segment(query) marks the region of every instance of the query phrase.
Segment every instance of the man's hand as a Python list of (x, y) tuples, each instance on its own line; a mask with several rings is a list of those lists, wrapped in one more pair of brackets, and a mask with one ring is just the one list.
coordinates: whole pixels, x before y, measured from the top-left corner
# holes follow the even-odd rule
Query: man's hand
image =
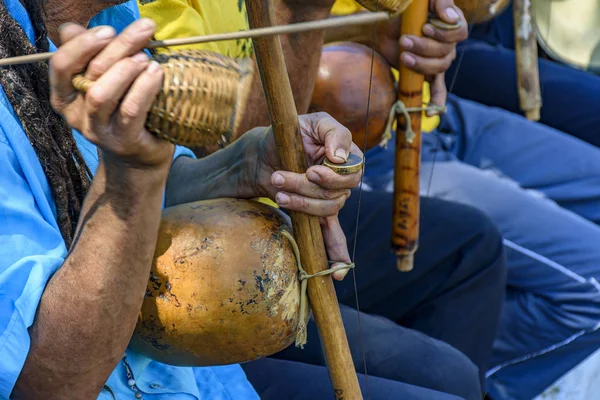
[(390, 64), (397, 68), (401, 51), (403, 51), (401, 61), (403, 65), (425, 76), (427, 81), (431, 84), (431, 103), (443, 106), (446, 101), (447, 92), (444, 78), (444, 74), (456, 57), (456, 44), (466, 39), (468, 35), (468, 29), (467, 22), (461, 10), (455, 6), (453, 0), (430, 0), (430, 11), (434, 12), (440, 20), (449, 24), (460, 24), (460, 28), (447, 30), (434, 27), (429, 23), (425, 24), (422, 31), (424, 36), (405, 35), (400, 38), (400, 17), (395, 18), (378, 29), (378, 50)]
[[(263, 137), (259, 152), (260, 155), (255, 175), (259, 193), (276, 201), (278, 205), (285, 209), (297, 211), (321, 217), (323, 232), (329, 258), (342, 263), (350, 262), (345, 235), (342, 230), (337, 216), (350, 194), (350, 190), (359, 184), (362, 172), (342, 176), (320, 163), (326, 158), (335, 163), (345, 163), (350, 152), (363, 157), (362, 151), (352, 142), (352, 137), (349, 131), (325, 112), (300, 116), (300, 124), (308, 166), (306, 173), (299, 174), (281, 170), (281, 163), (278, 156), (273, 133), (270, 128)], [(334, 278), (340, 280), (346, 275), (347, 270), (334, 273)]]
[[(136, 168), (169, 167), (175, 146), (150, 134), (144, 127), (149, 110), (162, 85), (163, 74), (158, 64), (141, 51), (154, 34), (155, 26), (151, 20), (143, 19), (135, 22), (116, 37), (113, 27), (100, 27), (89, 30), (74, 24), (64, 26), (60, 33), (62, 45), (52, 57), (50, 81), (52, 89), (51, 98), (53, 107), (64, 116), (70, 125), (81, 132), (86, 138), (103, 150), (103, 154), (124, 165)], [(73, 76), (85, 71), (85, 77), (95, 82), (85, 95), (77, 92), (72, 83)]]

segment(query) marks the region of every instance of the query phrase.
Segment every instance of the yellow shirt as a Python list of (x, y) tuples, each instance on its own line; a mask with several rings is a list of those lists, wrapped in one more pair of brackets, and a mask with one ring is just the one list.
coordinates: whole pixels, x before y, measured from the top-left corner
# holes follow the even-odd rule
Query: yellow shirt
[[(246, 30), (249, 28), (246, 9), (244, 0), (137, 0), (141, 15), (143, 17), (152, 19), (158, 26), (154, 37), (158, 40), (169, 39)], [(235, 41), (226, 41), (189, 45), (184, 46), (185, 48), (212, 51), (235, 58), (250, 57), (253, 52), (251, 39), (242, 39)], [(171, 47), (175, 50), (179, 47)]]
[[(155, 34), (155, 39), (160, 40), (229, 32), (249, 29), (245, 4), (245, 0), (137, 0), (141, 16), (152, 19), (157, 24), (157, 30)], [(182, 46), (178, 48), (193, 49), (211, 51), (229, 56), (233, 58), (242, 58), (252, 56), (253, 50), (251, 38), (246, 40), (216, 42)], [(256, 200), (267, 205), (278, 208), (277, 204), (267, 198), (261, 198)]]
[[(363, 10), (362, 6), (355, 2), (355, 0), (336, 0), (332, 9), (332, 15), (346, 15), (355, 13)], [(431, 132), (440, 124), (440, 116), (427, 117), (423, 111), (421, 124), (423, 132)], [(429, 84), (425, 81), (423, 88), (423, 103), (428, 103), (430, 99), (430, 91)], [(394, 76), (398, 79), (398, 71), (392, 68)]]

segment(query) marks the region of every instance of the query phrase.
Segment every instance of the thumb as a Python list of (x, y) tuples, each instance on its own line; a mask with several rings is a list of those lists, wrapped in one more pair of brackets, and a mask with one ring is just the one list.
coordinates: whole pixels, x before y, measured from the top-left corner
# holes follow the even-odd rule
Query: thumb
[(455, 5), (453, 0), (432, 0), (431, 4), (433, 9), (432, 11), (436, 13), (439, 18), (443, 21), (450, 24), (457, 24), (460, 20), (459, 9)]

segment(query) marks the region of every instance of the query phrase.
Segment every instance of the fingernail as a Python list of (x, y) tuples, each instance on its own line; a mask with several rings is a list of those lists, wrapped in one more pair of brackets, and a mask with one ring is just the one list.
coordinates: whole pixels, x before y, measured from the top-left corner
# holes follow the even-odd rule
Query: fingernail
[(345, 162), (347, 161), (348, 155), (346, 151), (342, 149), (337, 149), (334, 154), (334, 156), (342, 160)]
[(143, 18), (138, 21), (140, 21), (139, 23), (140, 29), (145, 30), (154, 29), (156, 25), (155, 25), (154, 21), (148, 18)]
[(414, 44), (412, 40), (406, 37), (402, 37), (400, 41), (400, 45), (405, 49), (407, 49), (407, 50), (412, 48)]
[(279, 194), (278, 192), (276, 198), (278, 205), (283, 206), (287, 206), (290, 202), (290, 197), (286, 194), (280, 192)]
[(96, 32), (96, 37), (99, 39), (107, 39), (111, 38), (115, 36), (116, 32), (113, 27), (103, 27)]
[(147, 67), (147, 72), (150, 74), (154, 74), (160, 71), (161, 69), (160, 64), (154, 60), (150, 62), (148, 68)]
[(435, 32), (433, 26), (429, 24), (425, 24), (423, 28), (423, 33), (428, 36), (434, 36)]
[(140, 52), (131, 57), (132, 60), (139, 63), (143, 63), (147, 62), (149, 58), (148, 57), (144, 52)]
[[(343, 280), (348, 273), (349, 271), (349, 269), (344, 269), (346, 270), (340, 270), (335, 272), (334, 274), (334, 278), (339, 281)], [(335, 263), (331, 266), (332, 270), (334, 268), (346, 266), (348, 264), (342, 263)]]
[(445, 10), (446, 15), (452, 22), (456, 22), (459, 18), (459, 16), (455, 9), (451, 7), (450, 7)]
[(272, 176), (271, 181), (272, 185), (276, 187), (280, 187), (284, 185), (285, 181), (284, 177), (281, 174), (275, 173)]
[(307, 174), (307, 178), (312, 182), (314, 183), (318, 183), (320, 181), (320, 177), (316, 172), (312, 171)]
[(406, 54), (402, 54), (402, 59), (403, 63), (407, 66), (413, 66), (416, 64), (416, 60), (413, 56)]

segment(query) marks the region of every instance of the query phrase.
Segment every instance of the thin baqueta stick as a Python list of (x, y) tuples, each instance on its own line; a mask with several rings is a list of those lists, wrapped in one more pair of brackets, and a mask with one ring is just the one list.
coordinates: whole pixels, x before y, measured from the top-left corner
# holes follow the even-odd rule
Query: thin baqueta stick
[[(346, 17), (330, 18), (317, 21), (311, 21), (281, 26), (276, 26), (242, 31), (175, 39), (171, 39), (160, 41), (150, 41), (146, 47), (149, 49), (170, 47), (184, 45), (252, 38), (268, 37), (277, 35), (338, 28), (343, 26), (360, 25), (366, 25), (371, 24), (389, 19), (389, 14), (382, 12), (379, 13), (355, 15)], [(0, 66), (8, 65), (23, 64), (49, 60), (53, 54), (52, 52), (46, 52), (32, 55), (13, 57), (12, 58), (0, 59)]]

